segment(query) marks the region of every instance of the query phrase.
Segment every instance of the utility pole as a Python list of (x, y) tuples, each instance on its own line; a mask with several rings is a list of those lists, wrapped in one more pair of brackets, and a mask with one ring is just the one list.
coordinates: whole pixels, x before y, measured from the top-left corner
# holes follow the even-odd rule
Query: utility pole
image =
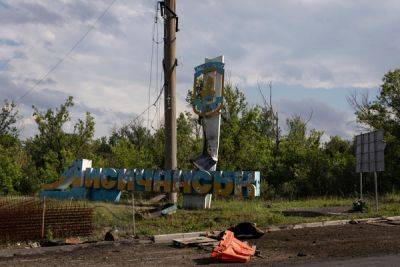
[[(177, 17), (175, 13), (176, 7), (176, 0), (164, 0), (164, 15), (165, 19), (164, 30), (164, 63), (163, 61), (164, 69), (164, 95), (165, 135), (165, 170), (177, 170), (177, 136), (176, 113), (176, 67), (177, 63), (176, 56), (176, 41)], [(177, 203), (177, 193), (174, 192), (170, 194), (170, 202)]]

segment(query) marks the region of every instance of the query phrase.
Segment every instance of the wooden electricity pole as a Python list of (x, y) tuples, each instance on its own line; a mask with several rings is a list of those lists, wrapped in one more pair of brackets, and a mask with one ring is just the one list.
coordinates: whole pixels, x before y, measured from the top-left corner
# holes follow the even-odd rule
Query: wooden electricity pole
[[(177, 17), (175, 13), (176, 7), (176, 0), (164, 0), (164, 16), (165, 20), (164, 29), (164, 80), (164, 95), (165, 135), (165, 166), (166, 170), (176, 170), (177, 166), (177, 135), (176, 112), (176, 67), (177, 63), (176, 56), (176, 41)], [(170, 193), (170, 202), (177, 203), (177, 193)]]

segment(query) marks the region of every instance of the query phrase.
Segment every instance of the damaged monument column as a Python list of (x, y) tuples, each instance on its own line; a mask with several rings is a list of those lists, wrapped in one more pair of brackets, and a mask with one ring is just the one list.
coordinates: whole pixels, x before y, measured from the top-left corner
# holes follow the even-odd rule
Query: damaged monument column
[(220, 132), (221, 110), (223, 106), (224, 63), (223, 56), (212, 59), (206, 59), (205, 63), (195, 68), (194, 85), (191, 100), (194, 112), (199, 115), (199, 121), (203, 128), (203, 149), (202, 154), (191, 160), (198, 170), (157, 170), (136, 168), (132, 169), (102, 168), (92, 168), (92, 160), (82, 159), (75, 160), (70, 167), (64, 170), (56, 181), (42, 185), (41, 197), (48, 197), (66, 199), (86, 199), (96, 201), (106, 201), (119, 202), (123, 191), (133, 192), (182, 193), (184, 197), (183, 208), (210, 208), (212, 195), (223, 197), (231, 197), (252, 199), (260, 195), (260, 179), (261, 175), (259, 171), (239, 170), (235, 171), (225, 170), (216, 170), (218, 159), (218, 152)]
[[(200, 170), (205, 171), (216, 171), (218, 159), (218, 153), (220, 133), (220, 128), (221, 116), (220, 112), (223, 106), (224, 86), (224, 57), (220, 56), (212, 59), (205, 58), (205, 63), (199, 66), (195, 67), (194, 82), (192, 94), (192, 103), (194, 112), (199, 116), (199, 121), (203, 129), (203, 147), (201, 155), (191, 160), (194, 165)], [(211, 204), (212, 194), (200, 195), (190, 195), (184, 194), (183, 199), (183, 208), (210, 208)]]

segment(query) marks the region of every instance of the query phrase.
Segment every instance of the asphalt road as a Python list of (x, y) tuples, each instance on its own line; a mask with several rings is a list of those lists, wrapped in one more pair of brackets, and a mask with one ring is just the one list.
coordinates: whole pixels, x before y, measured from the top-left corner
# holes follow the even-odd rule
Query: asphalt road
[(335, 266), (358, 267), (377, 267), (375, 266), (384, 267), (395, 267), (400, 266), (400, 255), (389, 255), (385, 256), (368, 257), (348, 259), (339, 260), (335, 260), (321, 261), (312, 263), (308, 263), (297, 265), (293, 266), (300, 267), (330, 267)]
[[(333, 226), (280, 231), (267, 233), (261, 239), (249, 240), (249, 244), (256, 245), (260, 252), (261, 257), (253, 257), (247, 265), (254, 266), (384, 266), (400, 266), (400, 225), (380, 225), (358, 224), (354, 225)], [(0, 266), (184, 266), (200, 264), (213, 265), (216, 263), (210, 261), (211, 248), (206, 249), (189, 247), (185, 248), (178, 248), (165, 244), (154, 244), (149, 241), (143, 242), (131, 241), (133, 242), (112, 242), (100, 244), (31, 249), (9, 250), (0, 251)]]

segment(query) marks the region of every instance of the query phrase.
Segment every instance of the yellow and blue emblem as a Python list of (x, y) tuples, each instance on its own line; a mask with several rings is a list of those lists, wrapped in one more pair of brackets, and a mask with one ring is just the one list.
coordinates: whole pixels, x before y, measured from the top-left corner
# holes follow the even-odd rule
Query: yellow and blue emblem
[(222, 83), (223, 85), (224, 74), (224, 63), (220, 62), (208, 62), (206, 63), (195, 67), (194, 81), (193, 94), (192, 93), (193, 99), (193, 108), (194, 112), (200, 116), (206, 117), (211, 116), (217, 113), (222, 109), (223, 105), (223, 86), (221, 90), (217, 91), (215, 89), (215, 75), (222, 75)]

